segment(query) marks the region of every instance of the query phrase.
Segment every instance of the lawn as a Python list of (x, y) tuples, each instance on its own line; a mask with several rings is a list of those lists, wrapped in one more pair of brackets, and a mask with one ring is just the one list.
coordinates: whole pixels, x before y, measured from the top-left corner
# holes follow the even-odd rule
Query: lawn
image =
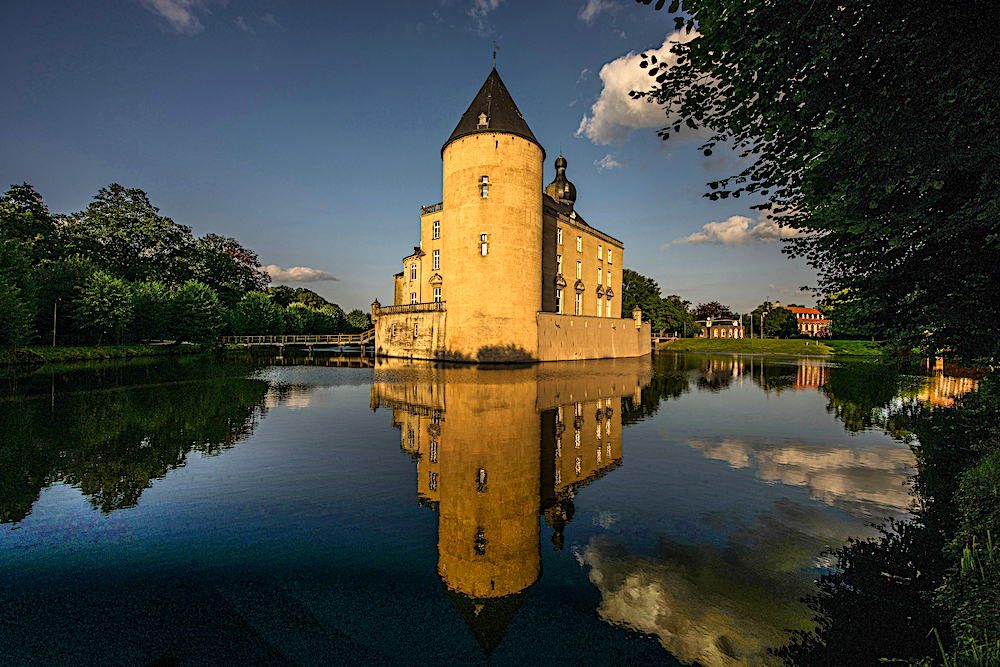
[(804, 355), (835, 355), (872, 356), (881, 354), (877, 343), (862, 341), (833, 341), (825, 340), (819, 341), (796, 339), (747, 339), (682, 339), (660, 348), (671, 351), (785, 354)]
[(106, 345), (100, 346), (31, 346), (14, 350), (0, 350), (0, 365), (28, 363), (52, 363), (74, 361), (116, 359), (139, 357), (199, 353), (209, 348), (193, 345)]

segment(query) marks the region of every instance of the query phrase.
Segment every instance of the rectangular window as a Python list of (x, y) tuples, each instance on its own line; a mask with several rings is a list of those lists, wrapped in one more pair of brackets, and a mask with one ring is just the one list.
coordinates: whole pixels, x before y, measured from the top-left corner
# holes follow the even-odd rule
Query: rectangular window
[(598, 258), (599, 260), (603, 260), (603, 246), (599, 244), (598, 249)]
[(612, 287), (612, 275), (610, 270), (608, 270), (607, 273), (607, 287), (610, 288)]
[(556, 289), (555, 296), (555, 312), (562, 313), (562, 297), (563, 293), (562, 289)]
[(416, 304), (417, 302), (417, 294), (415, 293), (411, 293), (410, 296), (410, 304)]
[(557, 253), (556, 259), (557, 267), (556, 265), (557, 275), (562, 275), (563, 271), (562, 268), (562, 255), (558, 254)]
[(612, 262), (612, 250), (613, 249), (609, 248), (607, 254), (607, 261), (610, 265)]
[(609, 317), (608, 318), (612, 317), (612, 303), (610, 299), (608, 299), (606, 303), (606, 317)]
[(395, 322), (392, 326), (392, 334), (391, 332), (392, 337), (395, 337), (396, 333), (396, 326)]
[(486, 256), (488, 253), (488, 241), (487, 243), (488, 235), (486, 234), (481, 234), (480, 238), (481, 254), (482, 256)]
[(577, 250), (578, 252), (582, 252), (582, 237), (578, 236), (577, 239)]
[(602, 285), (602, 271), (599, 267), (597, 270), (597, 283), (598, 285)]
[(577, 264), (576, 278), (579, 279), (577, 280), (582, 279), (582, 262), (578, 261)]
[(417, 265), (415, 264), (411, 264), (410, 271), (410, 280), (416, 280), (417, 278)]
[(489, 183), (487, 175), (483, 175), (481, 179), (481, 198), (488, 198), (488, 183)]
[(432, 239), (440, 239), (440, 221), (433, 221), (433, 230)]
[(575, 305), (575, 315), (581, 315), (581, 294), (576, 292)]
[(433, 270), (440, 270), (440, 250), (433, 250)]
[(414, 338), (417, 338), (419, 333), (418, 326), (419, 328), (419, 324), (415, 322), (414, 327)]
[(441, 287), (437, 287), (433, 289), (433, 293), (434, 301), (435, 303), (439, 303), (442, 301), (441, 294)]
[(557, 228), (557, 244), (562, 246), (563, 242), (563, 232), (562, 228)]
[(597, 303), (596, 316), (601, 318), (602, 312), (602, 299), (598, 296)]
[(430, 446), (430, 463), (437, 463), (438, 459), (438, 443), (435, 441), (431, 441)]

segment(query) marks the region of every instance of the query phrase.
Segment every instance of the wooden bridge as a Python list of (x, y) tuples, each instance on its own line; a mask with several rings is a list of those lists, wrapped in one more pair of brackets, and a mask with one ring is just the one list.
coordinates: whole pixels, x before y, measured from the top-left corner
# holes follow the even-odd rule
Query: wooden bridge
[(221, 339), (223, 344), (235, 345), (248, 347), (265, 345), (282, 347), (290, 345), (305, 346), (311, 349), (317, 346), (339, 347), (358, 346), (363, 348), (374, 343), (374, 337), (375, 329), (373, 328), (358, 334), (304, 335), (275, 335), (253, 336), (226, 336)]

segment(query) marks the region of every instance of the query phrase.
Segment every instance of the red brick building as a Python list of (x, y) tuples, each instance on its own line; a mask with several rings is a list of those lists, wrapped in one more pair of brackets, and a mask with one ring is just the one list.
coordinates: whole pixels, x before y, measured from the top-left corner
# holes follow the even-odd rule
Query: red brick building
[(805, 334), (818, 337), (829, 337), (831, 321), (824, 316), (818, 309), (805, 307), (785, 306), (784, 308), (793, 312), (796, 317), (800, 334)]

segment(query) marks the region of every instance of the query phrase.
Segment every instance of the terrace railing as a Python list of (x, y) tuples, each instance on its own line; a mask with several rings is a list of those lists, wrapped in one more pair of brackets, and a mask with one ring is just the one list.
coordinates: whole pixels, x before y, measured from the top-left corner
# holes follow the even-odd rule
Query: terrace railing
[(379, 307), (374, 315), (385, 315), (406, 313), (427, 312), (441, 312), (446, 310), (446, 302), (442, 301), (441, 302), (421, 303), (405, 305)]

